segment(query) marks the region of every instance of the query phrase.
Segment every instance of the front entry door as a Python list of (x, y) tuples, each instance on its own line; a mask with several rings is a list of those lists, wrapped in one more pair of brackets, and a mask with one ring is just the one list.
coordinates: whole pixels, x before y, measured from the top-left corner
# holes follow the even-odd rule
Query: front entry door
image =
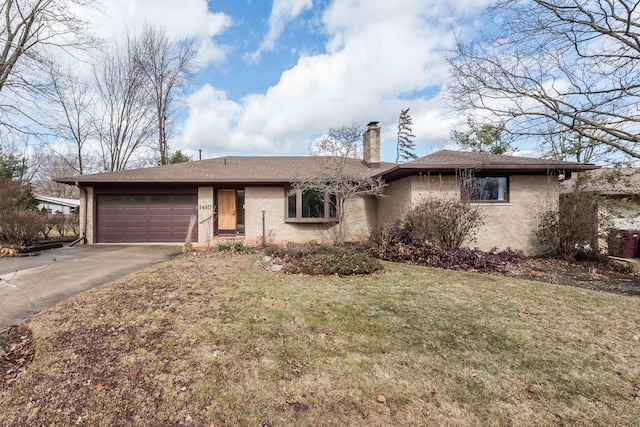
[(218, 190), (218, 212), (219, 216), (218, 227), (219, 232), (236, 232), (236, 190)]

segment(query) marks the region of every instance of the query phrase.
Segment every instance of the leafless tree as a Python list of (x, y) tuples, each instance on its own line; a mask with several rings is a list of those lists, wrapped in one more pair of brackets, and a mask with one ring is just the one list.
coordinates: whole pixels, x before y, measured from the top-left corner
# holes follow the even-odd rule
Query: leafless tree
[[(387, 185), (382, 178), (372, 176), (361, 169), (353, 167), (352, 149), (358, 144), (354, 138), (359, 128), (355, 123), (350, 126), (330, 129), (329, 134), (334, 136), (326, 142), (333, 147), (335, 155), (323, 158), (326, 164), (323, 168), (324, 172), (320, 174), (303, 178), (293, 184), (293, 191), (314, 191), (322, 201), (330, 203), (335, 210), (337, 222), (336, 229), (332, 236), (334, 243), (340, 244), (345, 242), (349, 232), (345, 206), (348, 201), (360, 197), (369, 196), (379, 198), (385, 197), (384, 189)], [(332, 146), (330, 142), (338, 142)], [(360, 131), (358, 141), (362, 135)]]
[(616, 151), (613, 146), (601, 144), (590, 138), (586, 138), (581, 135), (561, 129), (554, 123), (548, 122), (548, 132), (541, 135), (539, 148), (548, 157), (556, 160), (569, 161), (573, 161), (585, 163), (596, 163), (607, 162), (609, 158)]
[(451, 88), (454, 105), (467, 111), (488, 111), (508, 123), (508, 130), (521, 137), (537, 137), (548, 134), (550, 127), (555, 134), (570, 134), (613, 149), (618, 153), (633, 158), (640, 158), (640, 113), (637, 107), (640, 100), (640, 2), (628, 0), (530, 0), (500, 0), (487, 10), (488, 30), (480, 35), (474, 43), (467, 45), (460, 43), (456, 57), (451, 59), (451, 71), (454, 82)]
[(57, 67), (50, 67), (49, 74), (51, 83), (49, 96), (56, 108), (52, 108), (51, 116), (51, 122), (48, 127), (52, 131), (54, 136), (71, 143), (73, 147), (74, 155), (69, 157), (59, 152), (59, 160), (66, 161), (71, 168), (73, 173), (81, 174), (85, 173), (85, 157), (84, 148), (94, 129), (95, 113), (93, 107), (95, 103), (94, 89), (89, 82), (71, 71), (62, 71)]
[(315, 155), (324, 155), (335, 156), (343, 158), (361, 158), (362, 150), (362, 137), (364, 129), (363, 125), (354, 121), (350, 126), (343, 126), (335, 128), (330, 128), (328, 134), (315, 143), (308, 152), (308, 154)]
[(84, 49), (93, 45), (95, 41), (86, 30), (86, 24), (74, 14), (74, 8), (90, 6), (94, 7), (96, 3), (88, 0), (2, 0), (0, 4), (0, 13), (2, 20), (0, 27), (0, 96), (0, 122), (5, 128), (16, 129), (21, 127), (10, 118), (14, 114), (30, 116), (25, 106), (42, 87), (41, 72), (51, 65), (50, 53), (53, 49), (71, 54), (78, 49)]
[(14, 178), (25, 184), (30, 184), (38, 174), (42, 167), (47, 161), (47, 149), (38, 143), (32, 144), (25, 134), (7, 134), (0, 142), (0, 174)]
[(95, 123), (96, 136), (100, 144), (102, 168), (106, 171), (114, 171), (126, 169), (132, 160), (133, 155), (140, 152), (149, 142), (154, 135), (155, 126), (154, 119), (154, 103), (146, 84), (146, 76), (141, 66), (135, 59), (133, 40), (127, 37), (126, 45), (122, 47), (117, 45), (94, 70), (94, 74), (97, 91), (98, 119)]
[(55, 182), (52, 180), (55, 178), (72, 176), (78, 174), (78, 168), (74, 165), (75, 159), (75, 154), (65, 156), (64, 154), (48, 150), (46, 160), (40, 167), (36, 175), (33, 180), (33, 188), (35, 193), (53, 197), (72, 198), (77, 198), (79, 192), (77, 188), (72, 186)]
[(168, 144), (168, 140), (171, 135), (171, 124), (177, 110), (174, 105), (177, 96), (184, 92), (193, 75), (196, 52), (193, 39), (172, 40), (168, 38), (164, 29), (148, 26), (144, 26), (133, 47), (134, 58), (146, 78), (148, 89), (151, 93), (155, 110), (159, 158), (162, 165), (168, 164), (170, 156)]
[(359, 197), (368, 196), (372, 196), (378, 198), (384, 197), (384, 189), (385, 185), (383, 178), (352, 174), (345, 168), (336, 167), (334, 168), (328, 167), (325, 174), (300, 180), (293, 185), (293, 191), (298, 190), (302, 192), (309, 191), (315, 191), (323, 202), (327, 201), (333, 205), (332, 209), (335, 209), (337, 222), (336, 229), (331, 235), (332, 243), (341, 244), (345, 242), (349, 233), (349, 225), (347, 221), (345, 205), (348, 201)]

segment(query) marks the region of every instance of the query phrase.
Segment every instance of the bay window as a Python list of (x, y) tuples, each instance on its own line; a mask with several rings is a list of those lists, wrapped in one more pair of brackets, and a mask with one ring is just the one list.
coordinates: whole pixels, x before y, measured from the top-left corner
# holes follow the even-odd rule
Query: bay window
[(295, 190), (289, 190), (287, 195), (286, 222), (337, 222), (336, 199), (335, 195), (326, 196), (318, 191), (310, 190), (305, 191)]

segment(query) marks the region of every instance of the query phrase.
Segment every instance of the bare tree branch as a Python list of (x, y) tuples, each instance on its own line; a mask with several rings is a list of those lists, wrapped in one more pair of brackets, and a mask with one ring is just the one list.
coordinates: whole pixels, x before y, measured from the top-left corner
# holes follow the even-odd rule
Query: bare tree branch
[(640, 21), (638, 2), (627, 0), (534, 0), (527, 2), (516, 0), (501, 0), (489, 9), (487, 16), (497, 27), (481, 35), (472, 46), (459, 43), (457, 57), (451, 60), (451, 71), (454, 81), (451, 90), (455, 107), (469, 112), (488, 111), (507, 123), (509, 131), (520, 137), (538, 137), (545, 134), (550, 128), (559, 134), (568, 132), (574, 138), (582, 138), (613, 149), (618, 153), (634, 158), (640, 158)]
[(96, 102), (93, 89), (89, 81), (83, 81), (80, 76), (70, 71), (64, 72), (55, 67), (50, 67), (49, 74), (51, 83), (49, 97), (55, 106), (60, 107), (51, 113), (52, 123), (48, 125), (55, 136), (73, 144), (75, 153), (73, 162), (67, 162), (78, 174), (82, 175), (85, 171), (85, 154), (83, 150), (94, 129), (94, 111), (93, 107)]
[(387, 185), (381, 177), (374, 177), (367, 173), (364, 169), (354, 168), (353, 161), (351, 157), (352, 149), (357, 146), (363, 135), (358, 124), (354, 123), (350, 126), (345, 126), (338, 128), (331, 128), (329, 132), (330, 138), (325, 139), (328, 148), (338, 155), (329, 156), (324, 158), (326, 163), (323, 169), (323, 173), (302, 178), (293, 184), (293, 191), (299, 191), (303, 193), (309, 191), (314, 191), (322, 201), (332, 204), (337, 216), (337, 231), (334, 236), (336, 243), (344, 243), (349, 234), (345, 206), (347, 201), (366, 196), (379, 198), (386, 197), (383, 190)]
[(148, 144), (154, 133), (155, 128), (153, 100), (146, 86), (146, 77), (142, 69), (136, 61), (133, 52), (132, 40), (128, 38), (125, 48), (114, 48), (100, 65), (94, 68), (94, 76), (97, 88), (99, 109), (99, 119), (94, 122), (96, 135), (100, 143), (102, 154), (102, 166), (105, 171), (114, 171), (126, 169), (133, 155)]
[(2, 21), (0, 28), (0, 124), (14, 130), (21, 130), (21, 126), (14, 123), (12, 116), (15, 114), (33, 120), (24, 105), (33, 101), (34, 94), (39, 94), (43, 88), (42, 73), (52, 65), (51, 54), (55, 49), (73, 55), (75, 51), (84, 50), (96, 44), (96, 40), (88, 33), (85, 22), (76, 16), (73, 8), (82, 7), (93, 7), (95, 3), (88, 0), (2, 0), (0, 4), (0, 13)]
[(349, 126), (343, 126), (335, 128), (330, 128), (328, 134), (315, 143), (308, 152), (308, 154), (315, 155), (323, 155), (336, 156), (344, 159), (351, 158), (361, 158), (362, 152), (362, 136), (364, 129), (363, 123), (354, 122)]
[(148, 87), (155, 107), (156, 124), (158, 140), (158, 151), (161, 165), (167, 164), (170, 157), (168, 140), (171, 135), (171, 123), (177, 111), (174, 107), (176, 96), (183, 92), (193, 77), (196, 52), (193, 39), (172, 40), (168, 38), (164, 29), (145, 26), (133, 46), (134, 59), (146, 78)]

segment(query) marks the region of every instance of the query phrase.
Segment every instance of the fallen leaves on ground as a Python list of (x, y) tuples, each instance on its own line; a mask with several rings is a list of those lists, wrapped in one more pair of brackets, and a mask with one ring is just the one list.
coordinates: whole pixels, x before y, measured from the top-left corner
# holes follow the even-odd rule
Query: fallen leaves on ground
[(32, 340), (31, 330), (21, 325), (20, 326), (12, 327), (0, 333), (0, 398), (5, 389), (17, 381), (33, 358), (35, 353), (35, 347)]
[(512, 265), (506, 275), (513, 277), (561, 285), (572, 286), (587, 289), (596, 290), (632, 296), (640, 296), (640, 273), (626, 272), (613, 262), (609, 264), (596, 262), (581, 262), (551, 258), (536, 257), (522, 259), (519, 263)]

